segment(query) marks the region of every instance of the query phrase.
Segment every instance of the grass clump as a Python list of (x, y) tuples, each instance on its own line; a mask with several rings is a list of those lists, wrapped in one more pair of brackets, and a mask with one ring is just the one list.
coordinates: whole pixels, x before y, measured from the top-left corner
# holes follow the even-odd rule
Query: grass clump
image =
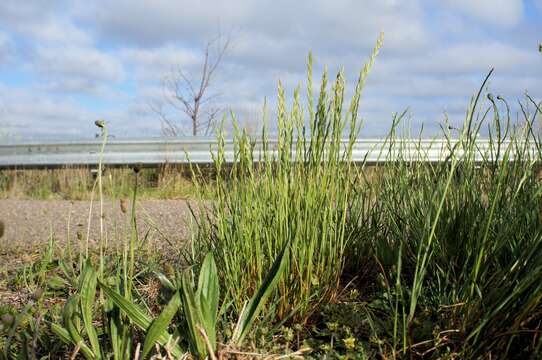
[[(357, 187), (351, 208), (352, 251), (346, 272), (352, 275), (364, 275), (368, 266), (378, 270), (371, 273), (381, 301), (372, 314), (375, 322), (380, 324), (382, 347), (395, 356), (410, 354), (429, 356), (441, 356), (448, 351), (456, 356), (475, 358), (488, 354), (504, 358), (526, 358), (541, 351), (539, 325), (542, 318), (542, 228), (540, 168), (541, 152), (539, 135), (533, 130), (541, 106), (528, 98), (535, 110), (530, 115), (523, 105), (523, 123), (513, 126), (507, 103), (499, 97), (501, 110), (490, 93), (487, 98), (489, 109), (477, 117), (477, 101), (482, 94), (482, 89), (471, 105), (458, 139), (452, 139), (449, 132), (444, 132), (444, 149), (448, 154), (447, 161), (436, 163), (418, 163), (426, 155), (417, 153), (415, 160), (404, 158), (378, 166), (374, 178)], [(399, 150), (405, 146), (404, 140), (393, 137), (393, 130), (388, 145), (391, 150)], [(487, 127), (488, 138), (483, 146), (478, 135), (483, 127)]]
[[(244, 131), (236, 130), (233, 136), (235, 158), (231, 169), (225, 169), (224, 138), (220, 133), (215, 164), (217, 170), (216, 189), (216, 201), (201, 206), (198, 237), (194, 244), (196, 255), (212, 251), (217, 255), (220, 277), (238, 310), (263, 279), (265, 270), (286, 242), (291, 242), (290, 262), (285, 276), (279, 281), (278, 290), (272, 299), (269, 313), (283, 321), (290, 319), (304, 323), (318, 306), (336, 297), (344, 262), (344, 254), (349, 240), (346, 226), (355, 168), (351, 161), (352, 151), (359, 129), (358, 108), (366, 77), (375, 59), (382, 42), (380, 37), (370, 59), (361, 71), (349, 107), (344, 104), (345, 82), (342, 69), (330, 86), (327, 69), (323, 74), (317, 102), (313, 104), (312, 71), (312, 56), (308, 61), (307, 113), (302, 104), (299, 87), (295, 90), (292, 108), (288, 110), (283, 88), (279, 83), (277, 146), (272, 149), (265, 127), (260, 142), (253, 141)], [(260, 147), (262, 158), (256, 158), (254, 152), (255, 147)], [(190, 260), (197, 263), (198, 258)]]

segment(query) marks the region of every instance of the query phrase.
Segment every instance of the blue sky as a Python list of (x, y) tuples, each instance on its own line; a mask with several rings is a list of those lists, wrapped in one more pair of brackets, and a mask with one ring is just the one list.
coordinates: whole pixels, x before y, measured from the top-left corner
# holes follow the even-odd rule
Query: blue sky
[[(496, 67), (489, 90), (515, 102), (527, 91), (536, 98), (542, 97), (542, 55), (538, 53), (538, 43), (542, 41), (542, 0), (410, 0), (260, 1), (108, 0), (89, 1), (1, 0), (0, 5), (0, 132), (22, 138), (67, 138), (92, 137), (95, 132), (93, 121), (103, 117), (109, 122), (112, 134), (119, 136), (160, 136), (160, 120), (149, 105), (163, 102), (162, 80), (177, 66), (189, 74), (197, 74), (206, 42), (218, 33), (230, 34), (231, 45), (210, 91), (220, 95), (212, 106), (233, 110), (241, 122), (254, 129), (258, 128), (264, 97), (273, 107), (278, 79), (285, 84), (288, 96), (299, 82), (304, 81), (306, 56), (311, 49), (315, 58), (315, 70), (322, 70), (324, 63), (334, 72), (343, 64), (348, 79), (353, 82), (381, 30), (385, 33), (384, 46), (369, 79), (361, 107), (361, 115), (366, 121), (362, 136), (382, 136), (389, 127), (393, 113), (408, 108), (410, 121), (415, 129), (423, 123), (428, 134), (434, 133), (445, 112), (456, 123), (461, 122), (469, 100), (490, 68)], [(170, 118), (186, 124), (186, 117), (166, 109)]]

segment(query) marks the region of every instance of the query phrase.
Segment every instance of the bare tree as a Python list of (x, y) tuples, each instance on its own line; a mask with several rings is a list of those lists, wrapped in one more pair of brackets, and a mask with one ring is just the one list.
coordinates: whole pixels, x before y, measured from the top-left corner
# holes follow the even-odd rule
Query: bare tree
[(201, 134), (207, 135), (215, 123), (220, 109), (213, 106), (213, 102), (220, 95), (216, 93), (211, 95), (210, 91), (218, 69), (230, 46), (230, 37), (219, 36), (208, 42), (204, 50), (201, 72), (196, 75), (189, 75), (180, 66), (174, 67), (162, 81), (163, 95), (163, 101), (150, 104), (151, 110), (161, 118), (162, 126), (162, 133), (167, 136), (176, 136), (184, 133), (178, 117), (170, 114), (166, 108), (172, 108), (177, 113), (183, 113), (189, 118), (193, 137)]

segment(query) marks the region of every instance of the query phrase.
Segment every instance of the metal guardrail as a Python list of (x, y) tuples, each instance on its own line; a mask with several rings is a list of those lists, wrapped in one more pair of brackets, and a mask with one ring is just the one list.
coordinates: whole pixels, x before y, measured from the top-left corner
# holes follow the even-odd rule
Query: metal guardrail
[[(212, 153), (216, 154), (217, 144), (216, 140), (206, 139), (151, 139), (123, 140), (113, 139), (107, 143), (103, 156), (104, 164), (119, 166), (126, 165), (140, 164), (149, 166), (166, 163), (179, 164), (186, 164), (190, 162), (203, 164), (212, 162)], [(37, 142), (0, 144), (0, 168), (62, 167), (79, 165), (88, 166), (94, 166), (99, 164), (101, 144), (101, 140), (73, 142), (69, 141), (53, 142)], [(391, 150), (383, 139), (361, 139), (356, 141), (353, 149), (352, 160), (358, 162), (366, 161), (370, 163), (389, 161), (397, 158), (399, 154), (404, 158), (416, 161), (438, 162), (444, 160), (449, 153), (446, 141), (442, 140), (423, 140), (403, 141)], [(483, 156), (490, 154), (490, 143), (486, 140), (476, 140), (477, 160), (481, 160)], [(234, 146), (232, 141), (226, 141), (225, 148), (225, 156), (227, 161), (232, 161), (234, 157)], [(255, 147), (255, 158), (258, 159), (261, 151), (261, 143), (256, 142)], [(269, 148), (272, 152), (277, 146), (277, 141), (270, 140)]]

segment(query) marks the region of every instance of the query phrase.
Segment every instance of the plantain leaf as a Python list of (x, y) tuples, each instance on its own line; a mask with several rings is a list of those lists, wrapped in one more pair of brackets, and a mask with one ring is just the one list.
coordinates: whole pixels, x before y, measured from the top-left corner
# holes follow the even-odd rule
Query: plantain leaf
[(241, 313), (232, 337), (233, 345), (240, 346), (245, 337), (248, 333), (254, 321), (261, 310), (267, 299), (274, 290), (282, 273), (284, 270), (288, 261), (289, 255), (289, 240), (284, 245), (274, 262), (269, 272), (258, 290), (249, 301), (248, 305), (244, 307)]
[(205, 358), (207, 355), (207, 349), (204, 341), (197, 327), (203, 325), (200, 302), (196, 300), (196, 295), (193, 291), (191, 277), (189, 271), (183, 273), (181, 281), (181, 297), (185, 316), (189, 333), (191, 351), (201, 358)]
[(161, 335), (166, 334), (167, 336), (167, 329), (173, 318), (179, 309), (181, 305), (181, 301), (180, 296), (178, 290), (173, 296), (167, 305), (163, 310), (159, 316), (153, 321), (146, 335), (144, 344), (143, 348), (142, 357), (144, 359), (152, 349), (158, 340)]
[(122, 340), (119, 334), (119, 330), (122, 326), (120, 323), (120, 312), (118, 308), (112, 303), (111, 299), (107, 299), (106, 306), (105, 310), (109, 324), (110, 337), (111, 341), (111, 345), (113, 353), (113, 359), (121, 359), (122, 350), (121, 348), (122, 344)]
[[(99, 287), (103, 290), (107, 297), (111, 299), (115, 305), (119, 307), (129, 318), (132, 322), (142, 330), (146, 332), (148, 331), (152, 323), (152, 318), (143, 310), (137, 305), (132, 303), (112, 289), (106, 285), (99, 281), (98, 282)], [(161, 333), (156, 341), (161, 345), (164, 346), (169, 343), (170, 337), (167, 333)], [(170, 351), (177, 358), (181, 357), (184, 353), (179, 345), (175, 345)]]
[(67, 288), (70, 284), (65, 280), (59, 276), (54, 276), (50, 278), (49, 278), (47, 282), (47, 285), (50, 289), (55, 290), (61, 290)]
[(52, 323), (51, 325), (51, 329), (60, 339), (60, 340), (69, 345), (78, 346), (79, 344), (80, 350), (87, 359), (94, 359), (94, 354), (90, 348), (82, 341), (74, 341), (69, 332), (64, 328), (58, 324)]
[(62, 314), (62, 318), (65, 328), (61, 328), (66, 331), (67, 341), (64, 342), (75, 345), (79, 343), (82, 348), (84, 346), (89, 349), (89, 353), (83, 352), (84, 356), (88, 359), (95, 359), (94, 353), (86, 344), (80, 332), (81, 332), (80, 315), (77, 311), (79, 308), (80, 301), (80, 297), (77, 293), (68, 299), (64, 307)]
[(160, 282), (162, 286), (163, 286), (169, 290), (173, 291), (177, 290), (177, 288), (171, 280), (164, 274), (161, 272), (155, 271), (153, 272)]
[(98, 281), (99, 286), (103, 290), (107, 297), (111, 299), (113, 303), (121, 309), (130, 319), (136, 325), (141, 329), (145, 331), (148, 329), (153, 319), (147, 314), (138, 306), (125, 299), (124, 297), (103, 283)]
[[(109, 334), (113, 356), (115, 360), (129, 359), (132, 350), (133, 334), (130, 328), (131, 324), (123, 320), (123, 316), (120, 309), (114, 303), (110, 298), (107, 298), (104, 308), (109, 324)], [(108, 280), (112, 287), (116, 292), (120, 293), (120, 288), (123, 277), (121, 273), (121, 268), (119, 265), (116, 270), (116, 274), (110, 277)]]
[(200, 272), (198, 282), (198, 292), (206, 298), (211, 309), (213, 309), (213, 322), (216, 323), (216, 315), (218, 310), (218, 306), (220, 290), (216, 264), (213, 257), (212, 253), (208, 253), (203, 262)]
[(213, 348), (216, 352), (216, 325), (218, 309), (218, 305), (220, 294), (220, 290), (216, 264), (212, 253), (208, 253), (203, 261), (198, 280), (198, 287), (196, 295), (201, 311), (203, 326)]
[[(212, 308), (209, 304), (206, 297), (200, 294), (199, 303), (199, 307), (201, 315), (201, 325), (205, 331), (206, 334), (212, 347), (213, 351), (216, 351), (216, 324), (213, 319), (213, 312), (215, 315), (217, 310)], [(198, 334), (199, 336), (199, 329)]]
[(84, 326), (96, 359), (100, 359), (102, 358), (100, 345), (96, 330), (93, 324), (93, 305), (95, 301), (97, 278), (96, 274), (89, 260), (87, 258), (81, 277), (79, 286), (81, 313)]
[(80, 333), (80, 322), (79, 315), (77, 311), (79, 303), (79, 295), (75, 294), (69, 298), (64, 306), (62, 314), (62, 318), (64, 325), (70, 333), (70, 336), (78, 341), (77, 337), (81, 338)]

